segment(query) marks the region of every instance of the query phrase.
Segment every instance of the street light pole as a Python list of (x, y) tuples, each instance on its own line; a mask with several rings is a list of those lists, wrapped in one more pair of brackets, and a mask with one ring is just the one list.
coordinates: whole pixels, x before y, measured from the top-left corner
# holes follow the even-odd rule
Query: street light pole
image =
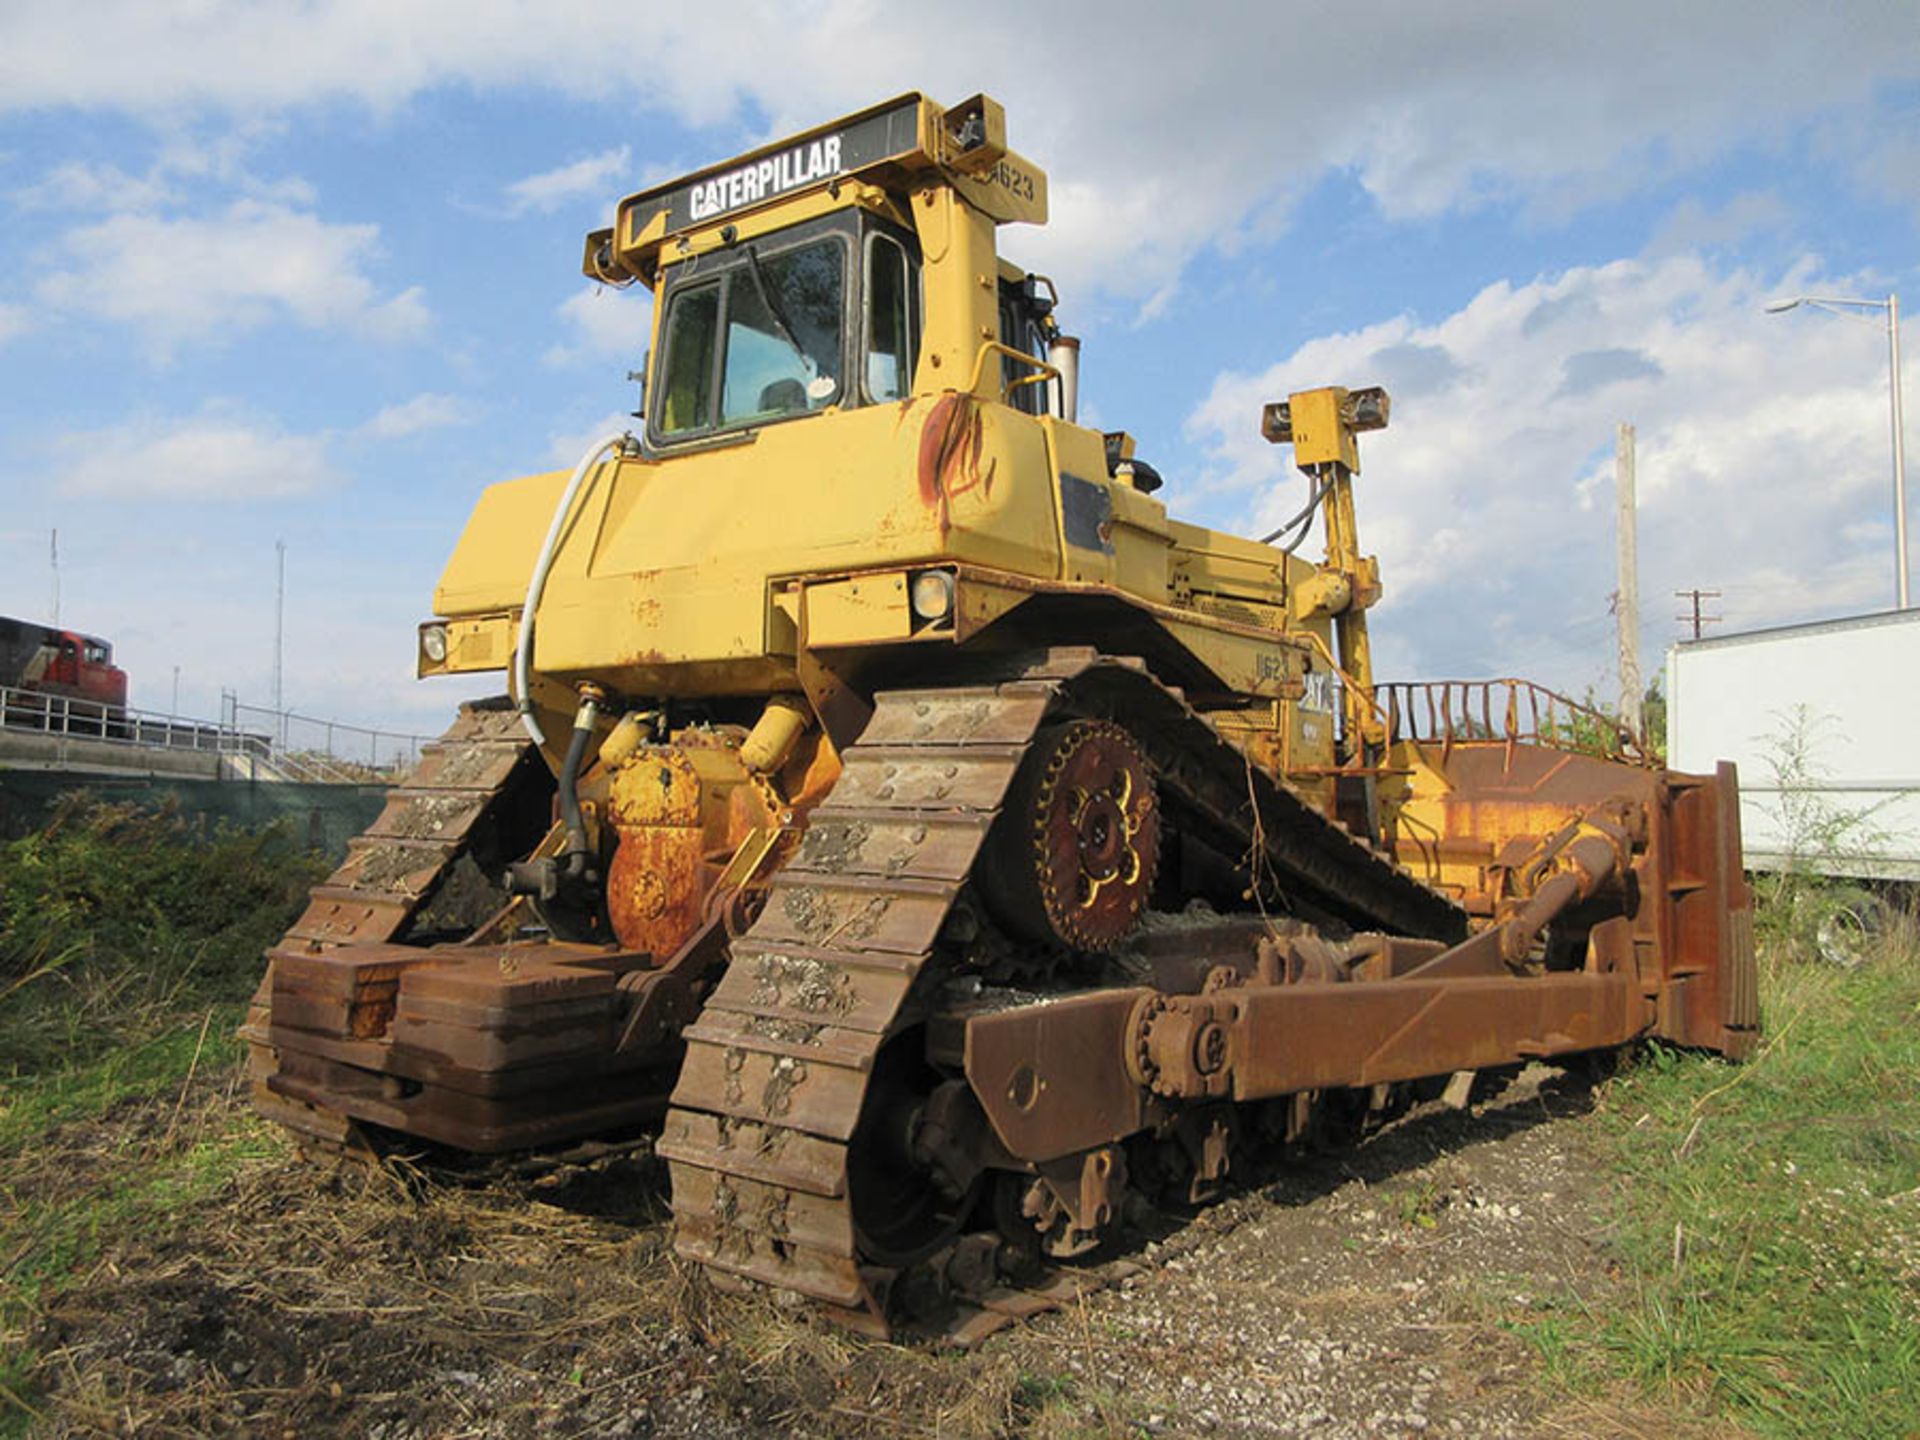
[(1896, 543), (1898, 551), (1898, 607), (1903, 610), (1909, 607), (1904, 444), (1898, 293), (1890, 293), (1887, 301), (1890, 362), (1891, 418), (1896, 503)]
[(1899, 333), (1899, 307), (1897, 293), (1890, 293), (1885, 300), (1805, 296), (1771, 302), (1764, 307), (1767, 313), (1783, 313), (1803, 305), (1826, 309), (1835, 313), (1850, 313), (1836, 307), (1885, 310), (1887, 316), (1890, 358), (1889, 384), (1894, 487), (1897, 607), (1902, 610), (1909, 608), (1909, 590), (1903, 409)]

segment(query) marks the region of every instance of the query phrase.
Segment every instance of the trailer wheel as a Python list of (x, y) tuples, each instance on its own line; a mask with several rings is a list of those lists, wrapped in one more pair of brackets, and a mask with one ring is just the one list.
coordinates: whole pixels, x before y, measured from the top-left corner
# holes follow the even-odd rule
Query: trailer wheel
[(1815, 948), (1823, 961), (1842, 969), (1855, 969), (1870, 957), (1876, 941), (1888, 926), (1889, 914), (1885, 901), (1871, 891), (1849, 887), (1823, 899), (1823, 912), (1815, 928)]

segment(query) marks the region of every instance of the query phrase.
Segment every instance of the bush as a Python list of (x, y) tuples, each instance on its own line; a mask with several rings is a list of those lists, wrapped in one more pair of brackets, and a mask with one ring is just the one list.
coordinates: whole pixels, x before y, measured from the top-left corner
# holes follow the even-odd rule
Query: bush
[(63, 802), (42, 831), (0, 847), (0, 1074), (18, 1075), (79, 1064), (112, 1048), (143, 1042), (188, 1015), (244, 1002), (259, 977), (263, 950), (279, 937), (326, 866), (280, 824), (256, 831), (196, 825), (171, 805), (150, 809), (74, 796)]

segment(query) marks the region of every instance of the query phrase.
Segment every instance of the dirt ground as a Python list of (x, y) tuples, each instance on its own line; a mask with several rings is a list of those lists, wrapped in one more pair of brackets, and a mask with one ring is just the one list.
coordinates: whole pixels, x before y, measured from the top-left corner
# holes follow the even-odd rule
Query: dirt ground
[[(1605, 1189), (1580, 1119), (1597, 1097), (1557, 1071), (1531, 1070), (1494, 1103), (1467, 1114), (1430, 1107), (1349, 1153), (1306, 1161), (1132, 1247), (1146, 1272), (967, 1352), (859, 1341), (774, 1302), (722, 1296), (672, 1258), (661, 1169), (643, 1158), (547, 1178), (454, 1187), (403, 1173), (305, 1165), (276, 1139), (225, 1188), (164, 1234), (115, 1236), (90, 1276), (47, 1307), (31, 1339), (42, 1358), (36, 1433), (432, 1436), (1031, 1435), (1461, 1436), (1675, 1434), (1673, 1421), (1559, 1390), (1513, 1327), (1608, 1286)], [(162, 1119), (133, 1106), (86, 1133), (54, 1136), (80, 1163)], [(208, 1127), (256, 1125), (221, 1076), (208, 1077), (190, 1102)]]

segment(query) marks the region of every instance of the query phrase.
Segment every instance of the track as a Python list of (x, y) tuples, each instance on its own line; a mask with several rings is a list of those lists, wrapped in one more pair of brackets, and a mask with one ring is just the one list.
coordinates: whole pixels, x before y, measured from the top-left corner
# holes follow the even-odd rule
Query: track
[[(685, 1036), (688, 1049), (658, 1151), (670, 1163), (678, 1248), (726, 1285), (747, 1281), (811, 1297), (859, 1330), (887, 1334), (890, 1292), (916, 1254), (894, 1235), (914, 1232), (913, 1197), (891, 1194), (860, 1165), (860, 1127), (886, 1123), (888, 1040), (926, 1016), (934, 990), (953, 968), (943, 934), (1020, 763), (1044, 722), (1070, 717), (1122, 718), (1154, 763), (1163, 803), (1231, 837), (1243, 855), (1259, 835), (1266, 866), (1320, 917), (1448, 940), (1465, 930), (1456, 907), (1257, 771), (1177, 696), (1132, 662), (1055, 651), (1040, 666), (978, 686), (882, 692), (860, 741), (844, 753), (842, 778), (812, 817), (797, 856), (774, 877), (764, 911), (734, 947), (728, 971)], [(1057, 1274), (1038, 1291), (987, 1290), (972, 1327), (984, 1331), (1113, 1278), (1099, 1271)]]
[(344, 1116), (273, 1093), (264, 1082), (279, 1066), (268, 1035), (275, 952), (318, 954), (347, 945), (395, 941), (447, 899), (448, 881), (493, 808), (522, 774), (542, 765), (505, 700), (463, 704), (452, 726), (436, 741), (423, 747), (421, 762), (388, 794), (385, 808), (368, 831), (350, 841), (347, 856), (336, 870), (311, 891), (308, 905), (274, 950), (238, 1035), (249, 1045), (248, 1071), (258, 1109), (314, 1140), (338, 1144), (351, 1140), (354, 1126)]

